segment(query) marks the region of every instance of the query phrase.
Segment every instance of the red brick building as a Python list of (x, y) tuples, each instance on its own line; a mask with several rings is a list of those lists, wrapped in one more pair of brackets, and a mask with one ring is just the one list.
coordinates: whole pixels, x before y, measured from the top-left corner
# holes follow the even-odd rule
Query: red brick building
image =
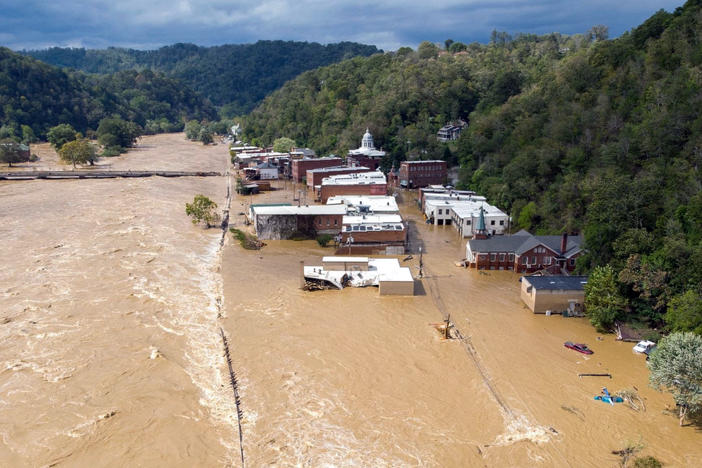
[(574, 271), (576, 260), (583, 253), (581, 236), (569, 236), (565, 233), (561, 236), (535, 236), (523, 230), (511, 236), (498, 236), (485, 239), (473, 239), (468, 242), (466, 248), (466, 259), (470, 267), (482, 270), (511, 270), (522, 273), (532, 273), (536, 271), (546, 270), (552, 273), (569, 273)]
[(427, 161), (405, 161), (401, 162), (398, 172), (399, 185), (408, 188), (412, 188), (425, 187), (429, 185), (441, 184), (445, 183), (447, 176), (447, 165), (446, 161), (438, 160), (429, 160)]
[(381, 172), (367, 172), (363, 173), (345, 174), (328, 177), (322, 180), (321, 188), (318, 195), (322, 203), (326, 203), (331, 196), (342, 195), (387, 195), (387, 181), (385, 175)]
[(341, 158), (335, 157), (326, 157), (324, 158), (311, 158), (293, 159), (291, 162), (291, 171), (292, 179), (296, 182), (301, 183), (306, 176), (308, 170), (336, 166), (340, 166), (343, 162)]
[(374, 155), (356, 154), (349, 154), (346, 160), (349, 167), (365, 167), (370, 169), (368, 170), (377, 170), (380, 165), (383, 156)]
[(313, 188), (320, 185), (325, 177), (329, 177), (335, 175), (369, 172), (371, 170), (367, 167), (356, 167), (334, 166), (332, 167), (326, 167), (308, 170), (306, 174), (306, 181), (308, 188)]

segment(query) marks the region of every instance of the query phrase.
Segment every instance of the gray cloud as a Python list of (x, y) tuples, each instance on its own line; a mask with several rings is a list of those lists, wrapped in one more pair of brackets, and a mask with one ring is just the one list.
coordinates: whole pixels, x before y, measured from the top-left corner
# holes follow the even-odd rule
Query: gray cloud
[(326, 43), (347, 40), (373, 44), (389, 51), (404, 45), (414, 47), (423, 40), (441, 42), (448, 38), (465, 42), (486, 42), (493, 29), (515, 33), (520, 32), (540, 34), (554, 32), (569, 34), (584, 32), (595, 24), (608, 24), (612, 37), (636, 26), (660, 8), (670, 11), (681, 4), (683, 0), (622, 0), (618, 3), (602, 0), (578, 1), (566, 0), (436, 0), (432, 2), (409, 0), (359, 1), (281, 0), (59, 0), (49, 3), (37, 0), (6, 0), (0, 19), (0, 44), (15, 49), (60, 46), (152, 48), (177, 42), (190, 42), (202, 45), (233, 43), (249, 43), (261, 39), (305, 40)]

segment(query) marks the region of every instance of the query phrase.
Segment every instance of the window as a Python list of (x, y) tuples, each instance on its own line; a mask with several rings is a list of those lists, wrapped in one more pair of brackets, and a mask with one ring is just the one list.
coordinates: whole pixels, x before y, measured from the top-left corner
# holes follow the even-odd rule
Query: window
[(438, 214), (441, 215), (442, 213), (442, 209), (438, 209)]
[(504, 262), (505, 260), (505, 253), (500, 253), (499, 256), (499, 260), (500, 262)]
[(330, 226), (330, 221), (328, 217), (326, 220), (326, 225), (329, 226)]
[(514, 261), (514, 254), (512, 253), (510, 253), (508, 257), (509, 261), (512, 262)]
[(523, 257), (521, 257), (521, 263), (522, 265), (526, 265), (527, 261), (527, 257), (525, 256)]
[(334, 226), (337, 226), (338, 225), (338, 221), (336, 218), (334, 221)]
[(469, 219), (467, 220), (466, 221), (466, 225), (469, 226), (471, 225), (471, 220)]
[(544, 258), (544, 264), (546, 265), (550, 265), (552, 261), (552, 257), (548, 256)]
[(500, 226), (504, 226), (504, 220), (500, 220), (499, 223)]
[(491, 225), (494, 226), (495, 224), (495, 220), (491, 220)]
[(496, 260), (496, 255), (495, 253), (491, 253), (490, 256), (490, 261), (493, 262)]
[(569, 258), (569, 264), (572, 266), (576, 265), (575, 264), (575, 258), (571, 258), (570, 260)]
[(531, 263), (535, 265), (537, 262), (537, 257), (535, 256), (532, 257), (532, 261)]

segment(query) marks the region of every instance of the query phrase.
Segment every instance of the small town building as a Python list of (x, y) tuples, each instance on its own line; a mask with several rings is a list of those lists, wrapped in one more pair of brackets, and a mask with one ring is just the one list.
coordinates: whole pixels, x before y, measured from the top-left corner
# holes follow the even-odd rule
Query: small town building
[(421, 211), (423, 212), (425, 208), (425, 201), (431, 199), (450, 199), (476, 201), (486, 201), (486, 197), (477, 195), (474, 191), (466, 190), (457, 190), (450, 187), (445, 187), (441, 185), (428, 185), (430, 186), (420, 188), (417, 200)]
[(445, 142), (457, 140), (463, 130), (467, 124), (465, 121), (459, 120), (459, 121), (450, 123), (442, 127), (437, 133), (437, 139), (442, 142)]
[(414, 188), (425, 187), (429, 185), (440, 184), (446, 183), (447, 175), (447, 165), (446, 161), (438, 160), (430, 160), (424, 161), (418, 160), (416, 161), (402, 161), (398, 172), (399, 182), (399, 186), (406, 188)]
[(331, 166), (333, 167), (327, 167), (312, 169), (308, 170), (306, 174), (306, 183), (309, 188), (314, 188), (320, 186), (322, 181), (325, 177), (329, 177), (335, 175), (349, 174), (366, 172), (370, 172), (371, 168), (363, 167)]
[(316, 154), (314, 150), (309, 148), (292, 148), (290, 152), (289, 151), (290, 156), (294, 159), (309, 158), (315, 158)]
[(559, 275), (557, 276), (525, 276), (521, 278), (521, 300), (535, 313), (560, 314), (567, 310), (567, 315), (579, 315), (583, 313), (584, 295), (584, 287), (587, 282), (587, 276), (569, 276)]
[(340, 166), (343, 162), (341, 158), (335, 157), (311, 158), (306, 157), (301, 159), (291, 159), (291, 176), (294, 182), (302, 183), (307, 175), (307, 170), (336, 166)]
[(361, 214), (343, 216), (341, 233), (337, 240), (339, 244), (337, 253), (358, 254), (403, 255), (405, 251), (407, 236), (407, 230), (400, 214), (375, 214), (371, 215)]
[(535, 236), (524, 230), (512, 235), (488, 237), (484, 221), (479, 218), (474, 234), (475, 238), (468, 241), (466, 247), (466, 261), (468, 266), (474, 268), (482, 270), (511, 270), (522, 273), (532, 273), (538, 271), (547, 271), (553, 274), (566, 274), (574, 271), (576, 259), (583, 253), (581, 236), (569, 236), (565, 233), (561, 236)]
[(367, 167), (371, 170), (377, 170), (383, 157), (386, 155), (387, 152), (375, 149), (373, 137), (368, 128), (362, 138), (361, 146), (360, 148), (349, 151), (347, 157), (347, 165), (352, 167), (357, 166)]
[(344, 204), (347, 208), (347, 214), (388, 214), (399, 214), (399, 209), (395, 197), (382, 195), (340, 195), (330, 197), (327, 201), (327, 205), (338, 204)]
[(279, 171), (278, 166), (273, 164), (269, 159), (267, 161), (256, 166), (255, 171), (256, 169), (257, 180), (277, 180), (279, 176)]
[(314, 237), (320, 234), (338, 235), (341, 230), (343, 217), (346, 213), (346, 207), (342, 205), (325, 205), (295, 206), (278, 204), (270, 205), (254, 205), (250, 206), (248, 215), (249, 219), (253, 224), (258, 238), (262, 240), (279, 239), (288, 239), (296, 235)]
[(318, 196), (322, 203), (326, 203), (330, 197), (338, 195), (387, 195), (387, 181), (385, 175), (381, 172), (366, 172), (362, 173), (345, 174), (327, 177), (322, 180)]
[(486, 232), (490, 235), (501, 235), (509, 231), (510, 220), (509, 216), (497, 208), (483, 201), (456, 201), (451, 208), (451, 217), (452, 223), (462, 237), (471, 237), (475, 236), (475, 230), (481, 215), (482, 209)]
[(399, 260), (392, 258), (380, 258), (333, 256), (322, 257), (322, 266), (303, 266), (303, 275), (306, 282), (317, 284), (342, 290), (346, 286), (357, 287), (378, 286), (380, 295), (414, 295), (414, 279), (409, 268), (400, 266)]

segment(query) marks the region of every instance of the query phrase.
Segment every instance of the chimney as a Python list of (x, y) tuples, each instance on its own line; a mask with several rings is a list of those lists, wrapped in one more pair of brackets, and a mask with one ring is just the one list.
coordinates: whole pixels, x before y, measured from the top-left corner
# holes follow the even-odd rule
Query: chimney
[(561, 245), (561, 255), (564, 255), (566, 251), (567, 247), (567, 241), (568, 237), (567, 232), (564, 232), (562, 236)]

